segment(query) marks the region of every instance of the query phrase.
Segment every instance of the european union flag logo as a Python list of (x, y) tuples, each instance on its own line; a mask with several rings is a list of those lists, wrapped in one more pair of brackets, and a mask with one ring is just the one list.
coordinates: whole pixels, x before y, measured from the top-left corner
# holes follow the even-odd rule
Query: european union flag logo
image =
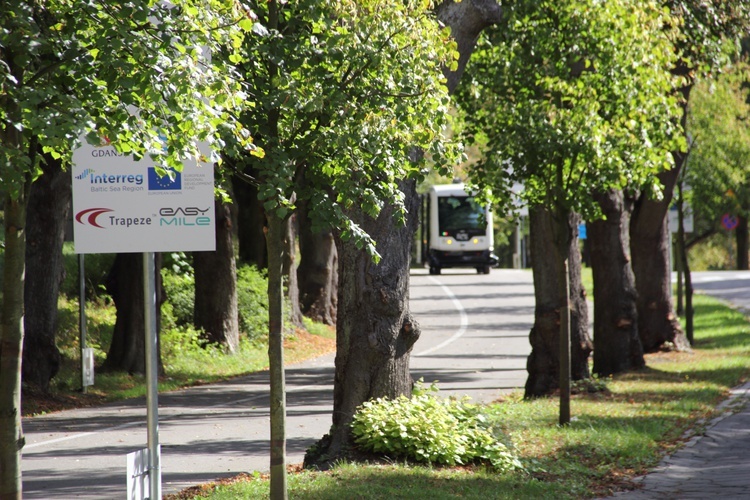
[(148, 188), (150, 191), (154, 190), (158, 191), (165, 190), (181, 190), (181, 173), (175, 171), (171, 172), (173, 179), (168, 174), (161, 177), (159, 175), (156, 171), (155, 167), (148, 167)]

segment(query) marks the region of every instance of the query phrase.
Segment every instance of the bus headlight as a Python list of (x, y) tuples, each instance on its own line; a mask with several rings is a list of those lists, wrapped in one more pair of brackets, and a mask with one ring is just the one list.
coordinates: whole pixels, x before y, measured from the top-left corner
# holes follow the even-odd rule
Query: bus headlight
[(472, 241), (475, 245), (478, 244), (479, 244), (479, 238), (474, 238)]
[(453, 242), (453, 240), (449, 238), (447, 239), (446, 240), (446, 244), (451, 245)]

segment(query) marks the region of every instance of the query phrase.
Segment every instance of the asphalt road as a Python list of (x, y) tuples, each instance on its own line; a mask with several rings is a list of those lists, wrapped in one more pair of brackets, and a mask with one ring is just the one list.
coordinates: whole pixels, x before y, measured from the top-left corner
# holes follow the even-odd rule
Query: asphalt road
[[(418, 270), (412, 273), (410, 306), (423, 331), (414, 349), (411, 365), (413, 377), (429, 383), (435, 381), (444, 395), (468, 395), (478, 402), (489, 402), (506, 392), (522, 386), (526, 379), (525, 362), (530, 351), (528, 333), (533, 321), (533, 285), (531, 271), (495, 270), (489, 275), (479, 275), (470, 270), (445, 270), (441, 276), (429, 276), (426, 271)], [(269, 470), (269, 446), (268, 374), (264, 372), (223, 383), (159, 395), (159, 428), (163, 494), (173, 493), (189, 486), (244, 472)], [(23, 420), (27, 443), (23, 451), (24, 499), (64, 499), (75, 498), (102, 499), (126, 498), (126, 454), (147, 447), (145, 400), (139, 399), (92, 409), (73, 410)], [(286, 371), (287, 395), (287, 441), (288, 463), (301, 463), (306, 449), (327, 432), (331, 422), (333, 354), (288, 367)]]
[(710, 271), (706, 272), (691, 273), (693, 288), (696, 293), (703, 293), (727, 301), (746, 313), (750, 312), (750, 271)]

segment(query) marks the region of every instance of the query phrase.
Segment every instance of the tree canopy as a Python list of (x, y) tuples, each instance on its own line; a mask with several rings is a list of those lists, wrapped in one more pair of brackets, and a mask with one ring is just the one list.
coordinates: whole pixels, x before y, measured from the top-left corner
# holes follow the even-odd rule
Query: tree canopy
[[(376, 256), (376, 250), (362, 229), (348, 218), (346, 211), (355, 206), (375, 218), (386, 201), (399, 205), (398, 219), (405, 216), (397, 179), (424, 175), (426, 158), (438, 165), (451, 165), (458, 151), (442, 134), (449, 121), (449, 100), (441, 67), (456, 65), (457, 54), (448, 30), (440, 27), (429, 9), (431, 2), (417, 1), (398, 2), (350, 1), (324, 3), (307, 0), (299, 2), (258, 2), (255, 6), (261, 27), (245, 46), (247, 60), (238, 66), (259, 107), (244, 114), (243, 122), (267, 153), (263, 161), (249, 161), (260, 184), (259, 197), (265, 201), (266, 210), (284, 218), (293, 207), (293, 197), (309, 200), (315, 227), (337, 227), (345, 240), (351, 238)], [(414, 155), (416, 147), (425, 152), (424, 158)]]
[(747, 125), (750, 114), (747, 86), (750, 78), (747, 63), (740, 62), (714, 79), (701, 79), (692, 91), (688, 112), (687, 127), (692, 141), (687, 170), (684, 175), (684, 182), (691, 187), (689, 193), (694, 210), (704, 222), (707, 218), (714, 227), (718, 225), (722, 214), (729, 213), (747, 215), (750, 208), (750, 190), (748, 184), (748, 168), (747, 160), (750, 155), (750, 130)]
[(653, 181), (655, 173), (669, 166), (668, 151), (676, 145), (678, 130), (675, 118), (679, 108), (672, 92), (677, 81), (667, 72), (675, 62), (671, 39), (677, 34), (663, 27), (673, 21), (653, 2), (576, 0), (561, 2), (540, 2), (521, 0), (506, 4), (506, 19), (484, 39), (462, 99), (470, 136), (482, 145), (486, 155), (472, 171), (472, 179), (480, 185), (491, 187), (501, 202), (508, 202), (508, 189), (513, 181), (525, 183), (523, 195), (529, 203), (595, 216), (598, 210), (589, 193), (627, 187), (657, 186)]

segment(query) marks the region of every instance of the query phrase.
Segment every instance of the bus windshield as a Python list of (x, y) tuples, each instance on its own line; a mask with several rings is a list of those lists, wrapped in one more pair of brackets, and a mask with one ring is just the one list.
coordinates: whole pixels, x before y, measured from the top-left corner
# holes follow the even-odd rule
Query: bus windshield
[(438, 215), (439, 231), (442, 236), (454, 235), (459, 231), (469, 232), (471, 235), (484, 234), (486, 227), (486, 220), (483, 207), (476, 202), (473, 197), (467, 196), (462, 197), (454, 196), (443, 196), (438, 198)]

